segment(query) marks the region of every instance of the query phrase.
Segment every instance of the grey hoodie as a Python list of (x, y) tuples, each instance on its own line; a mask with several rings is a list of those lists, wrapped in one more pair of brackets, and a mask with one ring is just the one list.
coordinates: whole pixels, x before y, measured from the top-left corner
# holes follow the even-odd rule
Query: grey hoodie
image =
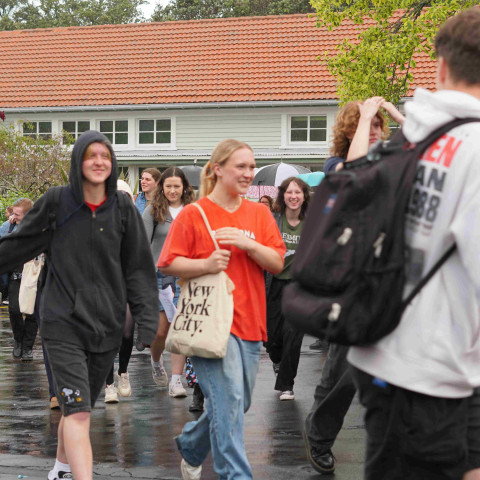
[[(143, 222), (133, 203), (126, 202), (126, 220), (123, 228), (118, 200), (116, 195), (117, 165), (113, 150), (107, 138), (98, 132), (88, 131), (79, 137), (73, 148), (68, 186), (62, 188), (56, 219), (57, 227), (53, 233), (50, 251), (50, 263), (41, 303), (41, 336), (47, 339), (55, 339), (83, 346), (87, 351), (100, 352), (107, 351), (119, 346), (124, 329), (126, 305), (128, 300), (133, 318), (137, 322), (140, 341), (151, 345), (158, 325), (157, 288), (155, 270)], [(13, 266), (24, 262), (47, 250), (50, 242), (49, 215), (54, 208), (47, 203), (47, 194), (38, 200), (27, 214), (16, 232), (0, 239), (0, 272), (6, 272)], [(84, 152), (90, 144), (96, 142), (105, 143), (112, 153), (112, 173), (107, 180), (107, 199), (93, 214), (84, 201), (82, 183), (82, 164)]]

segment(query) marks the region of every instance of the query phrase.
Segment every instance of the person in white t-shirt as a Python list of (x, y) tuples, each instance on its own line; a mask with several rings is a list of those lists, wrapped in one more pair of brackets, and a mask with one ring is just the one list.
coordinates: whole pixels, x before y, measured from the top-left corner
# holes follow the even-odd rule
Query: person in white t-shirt
[(365, 469), (365, 479), (436, 479), (478, 478), (480, 459), (478, 445), (469, 444), (469, 421), (479, 416), (472, 395), (476, 387), (480, 386), (480, 222), (480, 40), (480, 8), (474, 7), (451, 18), (440, 28), (435, 40), (437, 58), (437, 93), (417, 88), (413, 101), (406, 104), (406, 120), (402, 129), (409, 142), (416, 143), (427, 137), (431, 132), (455, 118), (477, 117), (479, 122), (466, 123), (451, 130), (431, 145), (421, 156), (406, 217), (406, 239), (409, 252), (406, 268), (407, 276), (405, 296), (454, 242), (458, 248), (408, 306), (399, 325), (393, 332), (369, 347), (352, 347), (348, 355), (362, 404), (366, 406), (367, 447)]
[[(184, 173), (180, 168), (170, 167), (163, 172), (157, 187), (153, 192), (151, 203), (146, 207), (142, 216), (150, 243), (154, 262), (157, 263), (160, 254), (171, 224), (183, 207), (195, 200), (195, 194)], [(168, 318), (169, 306), (159, 301), (159, 325), (155, 339), (151, 346), (152, 375), (156, 384), (161, 387), (169, 387), (169, 396), (176, 398), (181, 398), (187, 395), (182, 383), (181, 378), (186, 359), (183, 355), (171, 353), (172, 377), (170, 383), (163, 362), (163, 353), (167, 336), (172, 318)], [(158, 288), (160, 292), (171, 284), (175, 286), (175, 278), (165, 276), (157, 269)], [(173, 302), (176, 307), (180, 291), (177, 283)], [(172, 308), (171, 299), (167, 295), (163, 297), (165, 303), (169, 303)]]

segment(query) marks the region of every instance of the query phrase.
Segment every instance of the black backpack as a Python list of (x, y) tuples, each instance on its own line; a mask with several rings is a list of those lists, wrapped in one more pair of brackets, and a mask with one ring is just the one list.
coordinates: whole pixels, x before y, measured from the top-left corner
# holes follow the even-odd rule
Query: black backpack
[[(406, 306), (454, 251), (455, 244), (449, 249), (406, 299), (402, 301), (405, 282), (406, 249), (404, 235), (405, 212), (409, 206), (410, 196), (420, 156), (434, 141), (453, 128), (478, 119), (456, 119), (430, 134), (424, 141), (414, 145), (408, 142), (400, 130), (390, 142), (381, 143), (370, 151), (366, 157), (345, 164), (343, 170), (326, 176), (315, 193), (307, 214), (292, 268), (293, 281), (284, 289), (282, 305), (285, 318), (298, 330), (342, 345), (368, 345), (378, 340), (395, 329)], [(437, 205), (426, 205), (423, 214)]]

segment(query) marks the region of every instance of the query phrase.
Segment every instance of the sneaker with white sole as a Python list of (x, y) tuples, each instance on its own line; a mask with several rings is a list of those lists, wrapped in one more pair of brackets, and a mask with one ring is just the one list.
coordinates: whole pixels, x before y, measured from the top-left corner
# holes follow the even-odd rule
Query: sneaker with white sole
[(105, 390), (105, 398), (104, 402), (107, 403), (118, 403), (119, 401), (117, 393), (117, 389), (114, 384), (110, 384), (112, 385), (106, 385)]
[(295, 398), (295, 396), (293, 390), (289, 391), (284, 391), (280, 394), (279, 398), (281, 401), (294, 400)]
[(196, 467), (191, 465), (182, 458), (181, 465), (181, 471), (183, 479), (184, 480), (200, 480), (201, 478), (202, 465)]
[(129, 376), (128, 372), (127, 372), (120, 374), (116, 370), (115, 375), (115, 381), (116, 379), (118, 385), (117, 388), (118, 395), (122, 396), (123, 397), (127, 397), (131, 396), (132, 391), (131, 386), (129, 380)]
[[(160, 366), (157, 366), (152, 363), (152, 375), (153, 379), (157, 386), (162, 387), (167, 387), (168, 385), (168, 376), (162, 362), (160, 360)], [(162, 361), (162, 356), (161, 359)]]
[(55, 470), (51, 470), (48, 475), (48, 480), (54, 480), (73, 479), (73, 476), (71, 472), (69, 472), (59, 471), (56, 475), (54, 471)]
[(177, 377), (176, 381), (171, 381), (169, 385), (169, 395), (174, 398), (185, 397), (187, 396), (187, 393), (180, 379), (178, 378)]

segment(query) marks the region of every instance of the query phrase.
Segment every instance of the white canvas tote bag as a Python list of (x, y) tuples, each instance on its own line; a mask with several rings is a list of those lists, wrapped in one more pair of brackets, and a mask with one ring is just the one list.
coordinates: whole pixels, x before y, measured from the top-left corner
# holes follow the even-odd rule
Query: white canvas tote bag
[[(226, 354), (227, 346), (233, 319), (233, 291), (235, 287), (233, 283), (226, 273), (224, 271), (214, 274), (208, 274), (181, 282), (181, 293), (178, 301), (177, 310), (170, 327), (166, 342), (167, 351), (188, 356), (196, 356), (206, 358), (223, 358)], [(196, 203), (194, 205), (199, 209), (217, 251), (219, 247), (204, 211), (201, 206)]]
[(25, 263), (23, 269), (19, 292), (19, 307), (21, 313), (30, 315), (34, 313), (35, 302), (36, 298), (38, 280), (44, 264), (44, 258), (43, 254), (38, 257)]

